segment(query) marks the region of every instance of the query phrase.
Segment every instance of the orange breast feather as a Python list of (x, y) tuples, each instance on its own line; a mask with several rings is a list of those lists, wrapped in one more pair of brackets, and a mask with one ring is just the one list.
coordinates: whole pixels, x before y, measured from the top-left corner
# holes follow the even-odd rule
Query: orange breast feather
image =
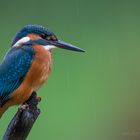
[(51, 53), (43, 48), (43, 47), (38, 45), (34, 45), (35, 52), (35, 56), (34, 61), (33, 61), (29, 70), (24, 80), (18, 89), (13, 92), (12, 95), (11, 102), (12, 100), (13, 104), (19, 104), (25, 102), (30, 96), (32, 92), (38, 90), (39, 87), (46, 81), (51, 70), (51, 64), (52, 62), (51, 57)]

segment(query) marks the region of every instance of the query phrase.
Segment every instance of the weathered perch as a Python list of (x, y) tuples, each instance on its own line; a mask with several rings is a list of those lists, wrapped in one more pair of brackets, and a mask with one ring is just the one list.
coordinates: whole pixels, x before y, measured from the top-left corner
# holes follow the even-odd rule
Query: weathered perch
[(28, 101), (27, 101), (20, 107), (15, 115), (9, 124), (4, 136), (3, 135), (3, 140), (26, 140), (27, 137), (33, 125), (38, 117), (40, 113), (40, 109), (37, 108), (37, 106), (40, 100), (37, 97), (36, 93), (34, 92), (33, 92), (31, 97), (30, 97)]

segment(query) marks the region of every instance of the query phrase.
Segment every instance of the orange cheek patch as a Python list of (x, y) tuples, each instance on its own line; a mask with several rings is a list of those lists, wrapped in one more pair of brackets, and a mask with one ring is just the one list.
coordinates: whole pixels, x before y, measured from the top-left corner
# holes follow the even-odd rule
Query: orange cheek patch
[(28, 37), (32, 40), (42, 39), (41, 38), (41, 37), (37, 35), (33, 34), (28, 34)]

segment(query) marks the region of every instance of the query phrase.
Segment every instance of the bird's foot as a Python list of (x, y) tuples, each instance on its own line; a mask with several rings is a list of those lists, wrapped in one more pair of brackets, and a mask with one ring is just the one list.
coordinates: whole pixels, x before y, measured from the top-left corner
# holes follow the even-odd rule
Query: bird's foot
[(23, 104), (19, 107), (20, 112), (21, 111), (22, 111), (30, 107), (29, 106), (29, 105), (25, 103)]
[(41, 97), (40, 96), (36, 96), (37, 101), (40, 102), (41, 101)]

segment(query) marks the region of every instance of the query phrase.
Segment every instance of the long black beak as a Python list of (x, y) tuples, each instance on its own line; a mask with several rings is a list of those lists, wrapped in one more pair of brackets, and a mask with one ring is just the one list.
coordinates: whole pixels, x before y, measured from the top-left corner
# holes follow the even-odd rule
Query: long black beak
[(51, 44), (59, 48), (70, 50), (80, 52), (86, 52), (84, 50), (73, 45), (65, 42), (63, 41), (58, 40), (56, 41), (52, 41)]

